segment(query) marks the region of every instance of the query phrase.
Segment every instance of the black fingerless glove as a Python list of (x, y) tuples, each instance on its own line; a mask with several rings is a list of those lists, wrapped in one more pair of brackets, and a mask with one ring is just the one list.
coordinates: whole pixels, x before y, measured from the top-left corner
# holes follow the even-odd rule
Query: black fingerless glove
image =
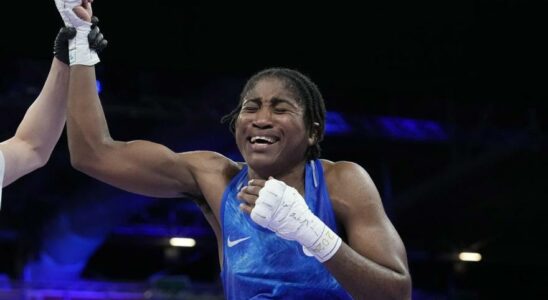
[[(76, 29), (72, 27), (62, 27), (59, 31), (54, 42), (54, 56), (65, 64), (69, 65), (68, 44), (68, 40), (74, 38), (76, 34)], [(99, 22), (98, 18), (94, 16), (91, 21), (92, 23), (91, 30), (88, 36), (88, 38), (90, 49), (95, 50), (98, 54), (105, 49), (108, 44), (108, 42), (104, 37), (97, 25), (98, 21)]]
[(54, 44), (54, 56), (62, 62), (68, 65), (69, 64), (68, 45), (68, 40), (74, 38), (76, 34), (76, 29), (72, 27), (62, 27), (59, 31), (55, 39)]

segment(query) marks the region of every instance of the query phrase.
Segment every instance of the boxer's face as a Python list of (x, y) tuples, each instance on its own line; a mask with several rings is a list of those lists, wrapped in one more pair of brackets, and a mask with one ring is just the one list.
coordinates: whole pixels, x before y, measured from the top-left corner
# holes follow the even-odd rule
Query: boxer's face
[(304, 161), (306, 149), (315, 141), (308, 137), (307, 130), (303, 120), (304, 110), (297, 96), (289, 89), (283, 81), (275, 78), (265, 78), (258, 81), (254, 87), (243, 98), (242, 107), (235, 125), (235, 134), (237, 145), (245, 160), (251, 168), (257, 171), (261, 170), (271, 172), (271, 176)]

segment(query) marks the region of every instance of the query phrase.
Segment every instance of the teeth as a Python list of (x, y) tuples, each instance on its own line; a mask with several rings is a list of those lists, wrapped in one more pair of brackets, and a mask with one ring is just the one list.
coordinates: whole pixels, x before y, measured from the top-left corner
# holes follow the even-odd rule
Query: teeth
[(263, 140), (271, 144), (274, 143), (274, 138), (270, 137), (262, 136), (253, 136), (255, 137), (251, 137), (251, 142), (254, 143), (258, 140)]

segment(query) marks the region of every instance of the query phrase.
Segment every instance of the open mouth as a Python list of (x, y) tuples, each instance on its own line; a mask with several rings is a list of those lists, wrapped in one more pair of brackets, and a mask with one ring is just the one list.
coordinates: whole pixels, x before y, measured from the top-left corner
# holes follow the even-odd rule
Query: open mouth
[(270, 145), (276, 143), (279, 139), (279, 138), (271, 136), (251, 136), (253, 137), (249, 137), (248, 140), (251, 144), (255, 144)]

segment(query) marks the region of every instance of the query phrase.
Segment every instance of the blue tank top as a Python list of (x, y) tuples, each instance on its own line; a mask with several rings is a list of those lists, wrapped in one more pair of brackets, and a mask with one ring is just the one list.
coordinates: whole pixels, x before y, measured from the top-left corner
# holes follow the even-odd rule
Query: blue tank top
[[(239, 208), (240, 201), (236, 198), (238, 191), (248, 183), (248, 169), (245, 165), (242, 170), (235, 176), (225, 190), (222, 201), (221, 216), (223, 239), (223, 269), (221, 273), (226, 299), (352, 299), (323, 265), (313, 257), (307, 256), (298, 242), (282, 239), (270, 230), (261, 227), (253, 222), (248, 214), (242, 212)], [(323, 175), (323, 169), (318, 159), (306, 164), (305, 179), (305, 200), (311, 211), (333, 230), (337, 232), (335, 217), (327, 190)]]

